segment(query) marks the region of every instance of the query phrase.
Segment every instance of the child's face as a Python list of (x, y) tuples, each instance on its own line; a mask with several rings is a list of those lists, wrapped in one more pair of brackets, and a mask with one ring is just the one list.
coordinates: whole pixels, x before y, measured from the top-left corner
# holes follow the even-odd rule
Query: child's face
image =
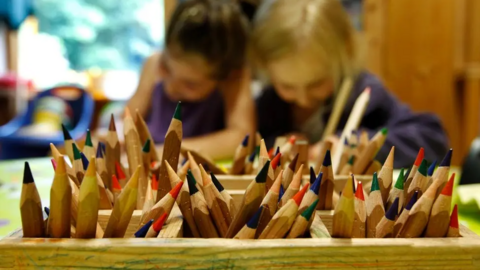
[(293, 103), (300, 107), (307, 109), (315, 109), (320, 103), (328, 98), (333, 94), (334, 88), (334, 84), (333, 80), (320, 62), (312, 59), (312, 55), (306, 50), (304, 50), (279, 59), (271, 62), (267, 64), (268, 73), (277, 92), (282, 99), (288, 102)]
[(210, 77), (210, 68), (202, 57), (195, 56), (175, 57), (166, 53), (162, 56), (165, 57), (162, 62), (161, 68), (162, 78), (165, 84), (165, 89), (171, 98), (177, 100), (194, 102), (199, 101), (209, 96), (214, 90), (217, 84), (217, 82)]

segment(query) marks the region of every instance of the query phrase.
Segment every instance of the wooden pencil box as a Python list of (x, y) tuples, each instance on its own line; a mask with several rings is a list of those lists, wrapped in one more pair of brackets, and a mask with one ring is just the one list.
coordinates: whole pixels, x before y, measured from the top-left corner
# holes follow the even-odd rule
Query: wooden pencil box
[[(420, 268), (437, 269), (480, 269), (480, 237), (462, 225), (460, 229), (463, 238), (374, 239), (342, 239), (320, 238), (326, 230), (331, 233), (333, 211), (317, 211), (315, 219), (310, 230), (312, 239), (242, 240), (225, 239), (155, 238), (93, 239), (89, 240), (79, 239), (57, 239), (37, 238), (23, 239), (21, 229), (0, 241), (0, 269), (54, 269), (61, 268), (74, 269), (97, 268), (142, 269), (222, 269), (275, 268), (295, 269), (300, 268), (351, 269), (357, 268), (372, 269), (416, 269)], [(170, 237), (182, 237), (183, 220), (178, 208), (174, 208), (160, 234)], [(233, 194), (242, 194), (247, 179), (221, 180), (222, 184)], [(133, 216), (125, 237), (130, 237), (137, 229), (141, 213), (138, 209)], [(100, 210), (99, 215), (99, 224), (105, 228), (111, 210)], [(336, 190), (343, 186), (345, 179), (335, 179)]]

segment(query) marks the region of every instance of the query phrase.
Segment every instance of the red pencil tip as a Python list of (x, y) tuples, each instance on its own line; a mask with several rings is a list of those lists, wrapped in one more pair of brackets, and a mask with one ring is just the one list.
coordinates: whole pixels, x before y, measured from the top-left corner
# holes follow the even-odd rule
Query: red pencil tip
[(157, 191), (158, 189), (158, 182), (157, 178), (155, 174), (154, 175), (153, 173), (151, 182), (152, 190), (153, 190)]
[(298, 192), (297, 192), (292, 199), (294, 200), (297, 205), (298, 206), (299, 206), (309, 186), (309, 183), (308, 183)]
[(178, 182), (176, 186), (169, 192), (171, 196), (175, 199), (176, 199), (184, 182), (180, 181), (181, 182)]
[(294, 143), (295, 145), (296, 138), (297, 140), (296, 136), (292, 135), (289, 139), (289, 143), (293, 145)]
[(452, 212), (450, 219), (450, 227), (457, 228), (457, 229), (459, 228), (458, 215), (458, 207), (459, 206), (455, 205)]
[(159, 232), (162, 228), (167, 218), (167, 213), (163, 213), (153, 224), (153, 229), (157, 232)]
[(274, 152), (274, 148), (272, 148), (268, 151), (268, 155), (271, 160), (272, 157)]
[(362, 183), (360, 180), (357, 185), (357, 188), (355, 193), (355, 197), (363, 201), (364, 201), (364, 195)]
[(156, 167), (157, 163), (156, 161), (152, 161), (150, 165), (150, 166), (152, 169)]
[(424, 149), (425, 148), (421, 147), (416, 158), (414, 165), (418, 167), (421, 163), (424, 158)]
[(448, 196), (452, 196), (453, 186), (454, 185), (455, 173), (453, 173), (441, 192), (442, 195)]
[(118, 178), (122, 180), (122, 179), (126, 179), (126, 177), (119, 163), (117, 162), (115, 162), (116, 171), (117, 175)]
[(121, 190), (122, 189), (116, 176), (114, 175), (112, 175), (112, 183), (113, 189)]
[(51, 162), (53, 167), (56, 172), (57, 164), (57, 163), (53, 157), (51, 160)]
[(272, 168), (275, 169), (276, 169), (280, 161), (281, 155), (281, 153), (278, 153), (273, 159), (271, 163)]

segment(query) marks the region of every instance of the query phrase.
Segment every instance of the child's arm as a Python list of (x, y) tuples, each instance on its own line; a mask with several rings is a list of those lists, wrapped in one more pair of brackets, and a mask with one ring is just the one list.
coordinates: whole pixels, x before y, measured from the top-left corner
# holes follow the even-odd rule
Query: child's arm
[(222, 83), (221, 88), (222, 94), (224, 99), (226, 128), (220, 131), (203, 136), (183, 140), (182, 144), (189, 148), (200, 150), (212, 158), (218, 160), (232, 157), (236, 148), (241, 142), (246, 134), (250, 134), (250, 138), (254, 138), (254, 129), (255, 123), (254, 114), (255, 116), (253, 101), (250, 89), (250, 70), (244, 70), (240, 78), (231, 80), (227, 82)]
[(143, 66), (141, 72), (138, 86), (135, 93), (132, 97), (127, 104), (127, 106), (133, 114), (137, 108), (143, 117), (145, 117), (150, 109), (151, 103), (149, 102), (145, 102), (145, 100), (150, 100), (153, 90), (155, 83), (159, 77), (158, 67), (159, 65), (160, 53), (156, 53), (148, 57)]

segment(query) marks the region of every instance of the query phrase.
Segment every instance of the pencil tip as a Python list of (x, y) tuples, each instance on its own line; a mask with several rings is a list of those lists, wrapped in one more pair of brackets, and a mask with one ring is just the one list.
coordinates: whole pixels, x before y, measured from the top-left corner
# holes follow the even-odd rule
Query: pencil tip
[(181, 121), (182, 121), (181, 114), (181, 102), (178, 102), (176, 107), (175, 110), (173, 117), (173, 118), (178, 120)]
[(173, 189), (169, 192), (171, 196), (175, 199), (176, 199), (178, 195), (183, 184), (182, 180), (181, 182), (180, 180)]
[(292, 199), (294, 200), (297, 205), (298, 206), (299, 206), (305, 194), (307, 189), (309, 188), (309, 184), (307, 184), (309, 183), (305, 184), (303, 188), (298, 192), (294, 196)]
[(135, 232), (134, 236), (137, 238), (144, 238), (146, 235), (149, 229), (153, 222), (153, 218), (152, 220), (150, 220), (144, 225), (136, 232)]
[(412, 167), (409, 167), (403, 176), (405, 182), (406, 179), (407, 180), (410, 174)]
[(197, 193), (198, 191), (197, 187), (196, 186), (196, 181), (190, 171), (190, 170), (188, 171), (191, 173), (187, 173), (187, 179), (189, 188), (189, 192), (191, 196)]
[(80, 152), (75, 143), (72, 144), (72, 145), (74, 157), (74, 160), (78, 160), (82, 158)]
[(255, 150), (254, 152), (252, 152), (248, 158), (248, 162), (251, 163), (253, 163), (256, 155), (256, 154)]
[(278, 145), (276, 149), (275, 156), (277, 156), (280, 152), (280, 148)]
[(448, 181), (441, 192), (442, 195), (448, 196), (452, 196), (453, 189), (455, 176), (455, 173), (453, 173)]
[(418, 170), (418, 172), (424, 176), (427, 176), (427, 161), (424, 159), (423, 159)]
[(331, 166), (331, 155), (330, 150), (327, 150), (323, 161), (323, 166), (327, 167), (330, 166)]
[(316, 178), (315, 172), (313, 168), (314, 167), (310, 167), (310, 184), (313, 184), (315, 182)]
[(281, 184), (282, 183), (283, 175), (283, 170), (281, 170), (274, 182), (270, 188), (271, 191), (277, 193), (279, 193)]
[(424, 158), (424, 149), (425, 148), (421, 147), (417, 155), (414, 165), (418, 167)]
[(314, 181), (311, 187), (310, 188), (317, 196), (319, 193), (319, 191), (321, 183), (323, 177), (323, 173), (321, 171)]
[(449, 167), (451, 163), (452, 153), (453, 153), (453, 149), (451, 147), (447, 153), (439, 166), (444, 167)]
[(119, 179), (126, 179), (126, 176), (121, 167), (121, 166), (117, 160), (115, 163), (115, 165), (116, 173)]
[(86, 138), (85, 145), (88, 146), (93, 147), (93, 144), (91, 140), (91, 133), (89, 129), (87, 129)]
[(150, 139), (147, 139), (142, 149), (143, 153), (149, 153), (150, 151)]
[(154, 231), (159, 233), (168, 217), (166, 212), (165, 212), (154, 222), (152, 226), (153, 226)]
[[(347, 146), (349, 145), (349, 143), (346, 137), (344, 139), (344, 145)], [(353, 134), (353, 131), (352, 132)]]
[[(91, 161), (86, 160), (86, 157), (84, 161), (83, 159), (84, 165), (84, 170), (86, 171), (85, 173), (85, 177), (89, 176), (90, 177), (96, 176), (96, 169), (95, 158), (93, 157), (89, 160)], [(81, 157), (84, 157), (83, 153), (82, 154), (83, 156)], [(85, 166), (86, 163), (86, 168)]]
[(283, 186), (281, 183), (280, 186), (278, 200), (277, 202), (280, 202), (283, 196), (285, 191)]
[(362, 182), (360, 182), (362, 181), (358, 182), (357, 189), (355, 193), (355, 197), (360, 200), (363, 201), (364, 201), (364, 195)]
[(347, 198), (353, 198), (354, 196), (354, 189), (353, 191), (354, 183), (354, 176), (352, 173), (347, 180), (347, 181), (344, 186), (342, 191), (342, 195), (340, 196), (344, 196)]
[(458, 214), (458, 208), (457, 204), (455, 204), (450, 218), (450, 227), (459, 229)]
[(297, 139), (295, 135), (294, 135), (290, 136), (290, 137), (288, 141), (291, 145), (294, 145), (296, 140)]
[(312, 204), (308, 206), (308, 208), (300, 215), (302, 216), (308, 221), (311, 217), (314, 212), (315, 212), (318, 201), (318, 197)]
[(387, 135), (388, 133), (388, 128), (385, 127), (381, 129), (381, 133), (384, 135)]
[(267, 177), (270, 164), (270, 161), (267, 161), (262, 168), (255, 178), (256, 183), (265, 183)]
[(428, 169), (427, 174), (428, 176), (432, 176), (434, 172), (436, 165), (437, 161), (435, 160), (430, 166)]
[(157, 191), (158, 191), (158, 180), (155, 174), (153, 174), (151, 180), (151, 182), (152, 190)]
[(399, 199), (400, 198), (396, 197), (393, 203), (388, 210), (385, 215), (386, 218), (392, 221), (394, 221), (398, 213), (398, 209)]
[(122, 189), (116, 176), (113, 173), (112, 178), (112, 183), (113, 189), (120, 190)]
[(256, 229), (258, 225), (263, 208), (263, 206), (260, 206), (259, 208), (246, 224), (247, 226), (248, 227), (252, 229)]
[(107, 130), (112, 131), (116, 131), (116, 129), (114, 117), (113, 113), (112, 112), (109, 125), (109, 129)]
[(353, 165), (355, 157), (356, 156), (352, 155), (349, 160), (348, 163), (349, 165)]
[(290, 171), (291, 169), (294, 173), (296, 168), (296, 167), (299, 154), (298, 152), (291, 161), (289, 165)]
[(401, 190), (405, 189), (404, 188), (404, 170), (402, 167), (401, 169), (398, 176), (397, 181), (395, 183), (395, 188)]
[(51, 210), (47, 207), (44, 207), (44, 212), (46, 213), (47, 217), (49, 217), (50, 211)]
[(375, 191), (379, 191), (380, 190), (378, 180), (377, 172), (374, 172), (371, 186), (371, 192)]
[(100, 143), (99, 143), (97, 147), (96, 157), (97, 159), (99, 158), (103, 158), (103, 151), (101, 146)]
[(24, 169), (23, 184), (27, 184), (35, 182), (28, 162), (25, 162)]
[(84, 171), (85, 169), (86, 171), (89, 165), (89, 162), (85, 155), (83, 154), (85, 153), (81, 153), (80, 152), (83, 166)]
[(418, 191), (415, 191), (411, 198), (406, 207), (407, 210), (411, 210), (411, 209), (416, 202), (418, 198)]
[(244, 138), (241, 144), (244, 148), (245, 147), (248, 145), (249, 138), (249, 134), (247, 134)]
[(124, 116), (126, 118), (132, 118), (130, 110), (128, 107), (125, 107)]
[(224, 188), (216, 177), (213, 173), (210, 173), (210, 174), (212, 181), (219, 192), (221, 192), (225, 189)]
[(54, 171), (56, 171), (57, 165), (57, 163), (53, 157), (51, 160), (51, 161)]
[(72, 140), (72, 138), (68, 130), (65, 126), (64, 124), (60, 125), (62, 126), (62, 129), (65, 142), (67, 140)]

